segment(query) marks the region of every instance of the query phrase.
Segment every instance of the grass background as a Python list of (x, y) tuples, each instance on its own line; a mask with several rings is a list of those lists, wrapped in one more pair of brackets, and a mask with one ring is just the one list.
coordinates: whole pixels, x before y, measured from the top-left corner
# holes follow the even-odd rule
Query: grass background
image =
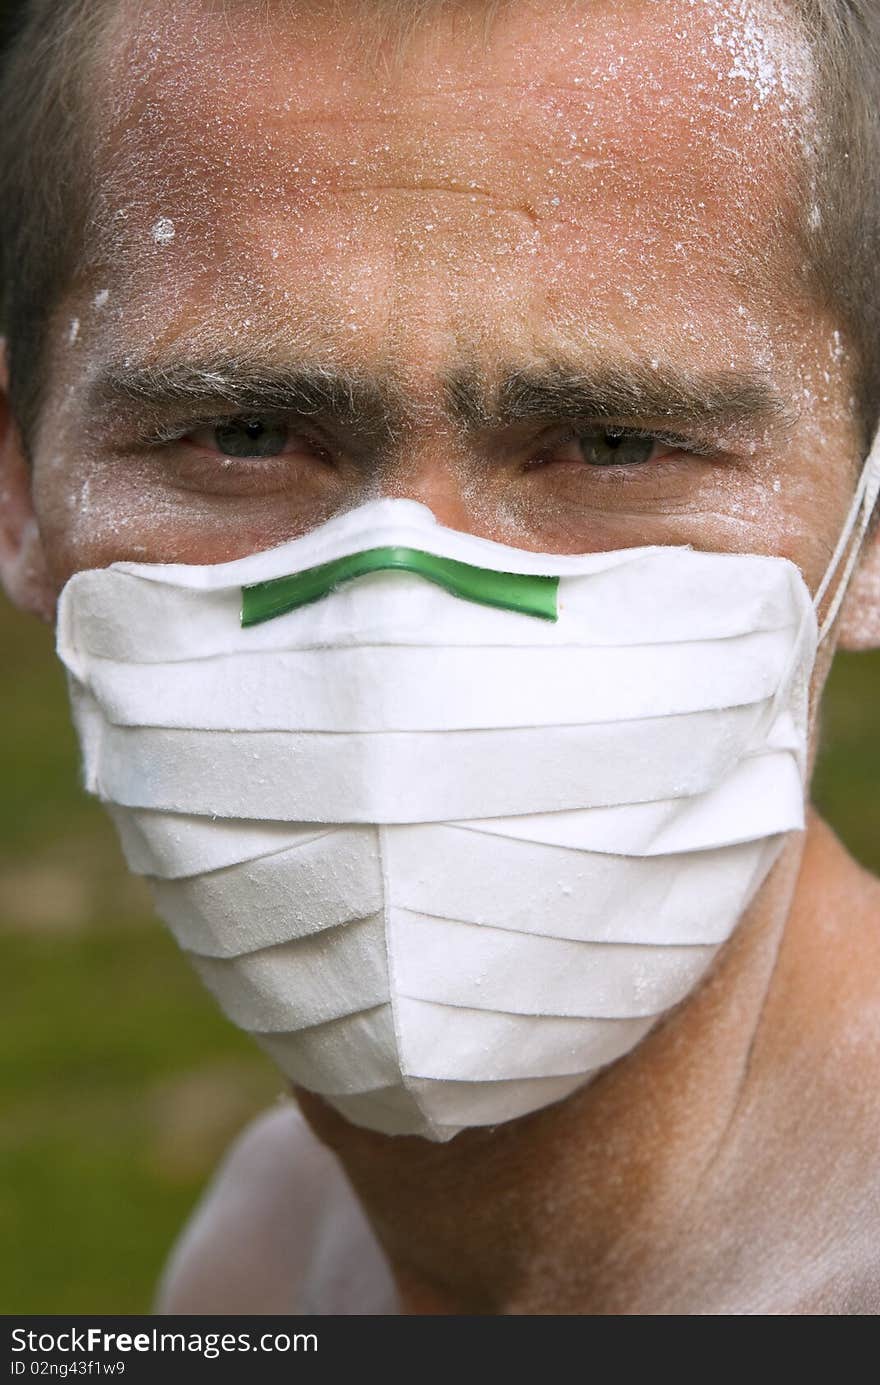
[[(126, 875), (109, 821), (79, 790), (77, 753), (62, 679), (48, 630), (14, 612), (0, 599), (0, 783), (0, 1010), (4, 1034), (0, 1062), (0, 1313), (119, 1313), (148, 1311), (157, 1274), (177, 1231), (220, 1155), (237, 1130), (281, 1091), (280, 1078), (250, 1043), (222, 1018), (150, 911), (145, 888)], [(823, 746), (814, 797), (859, 860), (880, 871), (880, 655), (839, 656), (826, 699)]]

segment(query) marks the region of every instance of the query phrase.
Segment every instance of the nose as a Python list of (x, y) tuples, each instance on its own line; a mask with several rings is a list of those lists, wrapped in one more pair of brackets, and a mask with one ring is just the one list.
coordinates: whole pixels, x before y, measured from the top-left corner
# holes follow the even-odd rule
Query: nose
[(475, 505), (475, 484), (459, 439), (444, 430), (439, 433), (433, 430), (414, 431), (401, 448), (399, 457), (383, 477), (381, 492), (383, 496), (408, 499), (420, 502), (429, 508), (440, 523), (449, 528), (489, 536), (480, 525), (479, 507)]

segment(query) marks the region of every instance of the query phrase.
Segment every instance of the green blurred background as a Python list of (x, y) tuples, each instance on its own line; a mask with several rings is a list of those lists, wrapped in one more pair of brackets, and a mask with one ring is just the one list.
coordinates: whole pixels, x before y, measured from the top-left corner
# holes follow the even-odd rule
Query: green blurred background
[[(49, 631), (12, 611), (0, 596), (0, 646), (5, 651), (0, 689), (0, 925), (3, 955), (0, 1001), (5, 1036), (0, 1064), (0, 1313), (119, 1313), (148, 1311), (157, 1275), (169, 1247), (217, 1159), (239, 1128), (279, 1093), (282, 1084), (266, 1060), (222, 1018), (152, 914), (143, 886), (126, 875), (108, 819), (79, 791), (77, 753)], [(829, 687), (816, 799), (858, 859), (880, 871), (880, 740), (877, 715), (880, 655), (840, 656)]]

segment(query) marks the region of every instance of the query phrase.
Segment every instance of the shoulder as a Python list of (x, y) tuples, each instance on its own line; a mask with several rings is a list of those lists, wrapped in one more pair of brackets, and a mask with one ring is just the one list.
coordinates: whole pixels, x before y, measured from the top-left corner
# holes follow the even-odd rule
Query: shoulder
[(155, 1309), (159, 1314), (386, 1314), (396, 1312), (394, 1288), (387, 1262), (335, 1157), (311, 1133), (293, 1101), (287, 1101), (256, 1119), (231, 1147), (176, 1244), (160, 1281)]

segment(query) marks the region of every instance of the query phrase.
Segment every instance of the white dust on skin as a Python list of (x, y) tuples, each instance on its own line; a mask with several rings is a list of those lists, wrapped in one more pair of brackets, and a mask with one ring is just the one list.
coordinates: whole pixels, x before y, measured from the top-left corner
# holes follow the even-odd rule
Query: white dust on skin
[[(733, 100), (749, 100), (755, 110), (772, 103), (788, 122), (790, 132), (803, 136), (809, 127), (801, 120), (806, 106), (808, 110), (813, 97), (811, 65), (805, 43), (793, 44), (781, 17), (770, 16), (766, 10), (758, 13), (753, 5), (746, 1), (720, 9), (712, 24), (711, 42), (722, 53), (728, 80), (741, 80), (741, 94)], [(692, 0), (691, 9), (701, 0)]]
[[(151, 1), (122, 8), (137, 24), (111, 45), (102, 192), (93, 245), (94, 276), (66, 354), (76, 368), (51, 451), (66, 456), (71, 479), (59, 573), (125, 556), (212, 561), (271, 544), (378, 490), (423, 494), (438, 466), (462, 499), (464, 525), (521, 546), (565, 550), (654, 541), (783, 553), (798, 560), (814, 584), (833, 539), (829, 518), (846, 507), (836, 462), (846, 417), (838, 402), (843, 359), (831, 360), (818, 324), (804, 350), (799, 267), (780, 254), (795, 174), (814, 138), (812, 69), (805, 43), (767, 6), (746, 0), (618, 4), (581, 0), (536, 33), (531, 12), (515, 4), (501, 11), (484, 50), (478, 25), (448, 6), (412, 38), (399, 60), (383, 48), (374, 75), (357, 22), (333, 6), (235, 7)], [(393, 475), (353, 467), (332, 494), (283, 495), (210, 495), (170, 484), (169, 469), (113, 441), (79, 413), (84, 386), (107, 358), (158, 357), (171, 346), (256, 360), (266, 353), (394, 374), (411, 395), (407, 456)], [(562, 350), (585, 357), (599, 350), (704, 368), (766, 370), (799, 416), (795, 428), (718, 438), (731, 464), (708, 466), (657, 493), (606, 488), (600, 496), (474, 457), (440, 415), (437, 375), (448, 360), (537, 363)], [(828, 534), (817, 533), (816, 513), (829, 517)]]
[(173, 219), (163, 216), (157, 219), (151, 228), (150, 233), (154, 243), (161, 246), (169, 244), (175, 238), (176, 232), (176, 228)]

